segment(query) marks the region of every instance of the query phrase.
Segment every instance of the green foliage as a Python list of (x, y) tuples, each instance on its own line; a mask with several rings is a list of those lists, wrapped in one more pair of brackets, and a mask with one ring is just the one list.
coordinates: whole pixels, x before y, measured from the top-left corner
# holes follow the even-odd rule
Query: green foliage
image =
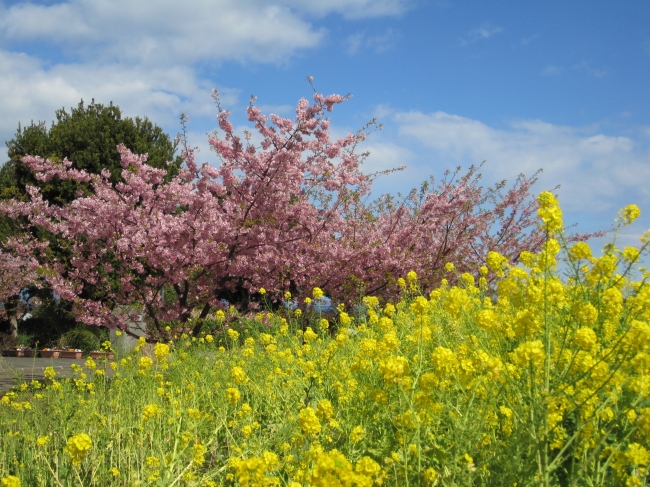
[(46, 288), (42, 289), (30, 288), (26, 290), (28, 299), (37, 300), (41, 303), (29, 311), (32, 317), (25, 320), (19, 320), (19, 332), (30, 337), (29, 343), (24, 343), (24, 345), (33, 346), (38, 342), (40, 348), (55, 346), (66, 332), (78, 326), (71, 312), (71, 305), (61, 300), (54, 300), (50, 290)]
[[(104, 169), (110, 170), (110, 181), (115, 184), (122, 181), (121, 173), (123, 169), (116, 145), (123, 144), (136, 154), (148, 154), (148, 165), (168, 171), (165, 181), (169, 181), (179, 170), (182, 160), (180, 156), (173, 157), (177, 147), (162, 130), (147, 118), (123, 118), (120, 109), (111, 103), (107, 107), (93, 102), (85, 107), (83, 100), (68, 113), (64, 108), (56, 111), (56, 121), (48, 131), (44, 122), (32, 123), (26, 127), (19, 125), (14, 139), (7, 142), (9, 160), (0, 168), (0, 200), (30, 200), (24, 188), (29, 185), (40, 188), (43, 198), (52, 204), (65, 205), (74, 200), (79, 190), (88, 195), (92, 190), (90, 184), (80, 184), (55, 178), (47, 183), (36, 180), (32, 172), (20, 162), (24, 155), (40, 156), (55, 161), (71, 160), (74, 168), (98, 175)], [(76, 324), (68, 312), (50, 303), (35, 317), (20, 325), (43, 344), (53, 342)], [(71, 253), (52, 235), (39, 228), (33, 228), (32, 233), (38, 240), (51, 242), (47, 252), (53, 253), (59, 262), (68, 263), (72, 257)], [(7, 238), (20, 233), (25, 220), (0, 216), (0, 248)], [(93, 288), (84, 289), (84, 297), (97, 297)], [(111, 276), (106, 276), (112, 282)]]
[[(21, 164), (20, 159), (25, 155), (36, 155), (60, 162), (65, 158), (73, 162), (73, 167), (98, 175), (104, 168), (111, 172), (110, 180), (114, 183), (122, 181), (121, 175), (122, 169), (120, 156), (115, 146), (122, 144), (138, 155), (148, 153), (148, 164), (154, 167), (167, 170), (166, 182), (178, 173), (182, 160), (180, 156), (174, 157), (176, 146), (162, 130), (147, 118), (122, 118), (120, 108), (111, 104), (106, 107), (93, 101), (86, 108), (82, 99), (77, 108), (68, 113), (62, 108), (56, 112), (57, 121), (48, 131), (42, 121), (22, 129), (19, 125), (15, 138), (6, 143), (10, 160), (0, 169), (0, 197), (4, 199), (16, 197), (26, 199), (25, 186), (29, 184), (40, 188), (44, 198), (51, 203), (61, 205), (69, 203), (76, 198), (76, 191), (80, 189), (86, 193), (91, 190), (89, 185), (82, 185), (69, 181), (55, 180), (45, 183), (36, 180), (30, 170)], [(168, 167), (167, 161), (173, 161)]]
[(101, 343), (108, 339), (109, 333), (107, 329), (94, 326), (81, 325), (68, 331), (61, 337), (59, 345), (64, 348), (69, 348), (80, 349), (88, 352), (100, 349)]

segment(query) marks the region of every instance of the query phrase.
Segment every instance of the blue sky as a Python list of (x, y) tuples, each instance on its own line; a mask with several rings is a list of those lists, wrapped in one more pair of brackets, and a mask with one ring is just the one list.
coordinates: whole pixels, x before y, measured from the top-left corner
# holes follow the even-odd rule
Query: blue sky
[(173, 137), (180, 130), (179, 113), (189, 113), (190, 144), (201, 149), (197, 160), (219, 163), (208, 147), (206, 133), (216, 129), (216, 109), (211, 98), (211, 88), (220, 90), (223, 108), (231, 110), (233, 123), (241, 130), (248, 127), (244, 110), (252, 93), (263, 110), (292, 118), (297, 101), (313, 93), (305, 78), (311, 74), (318, 92), (354, 95), (331, 114), (333, 134), (343, 136), (376, 117), (385, 129), (373, 133), (360, 149), (372, 152), (365, 165), (367, 173), (406, 164), (407, 170), (376, 181), (375, 193), (407, 191), (432, 175), (440, 179), (446, 169), (486, 162), (482, 170), (485, 185), (506, 179), (512, 183), (520, 172), (530, 176), (541, 167), (544, 171), (533, 189), (534, 193), (561, 185), (558, 192), (567, 223), (579, 223), (578, 231), (608, 230), (620, 207), (635, 202), (644, 215), (621, 236), (621, 244), (634, 244), (650, 224), (650, 98), (647, 87), (650, 73), (650, 3), (646, 1), (606, 2), (515, 2), (372, 0), (189, 0), (183, 1), (74, 0), (35, 2), (0, 1), (0, 139), (12, 139), (19, 122), (45, 120), (49, 125), (57, 108), (76, 106), (80, 99), (117, 104), (126, 116), (147, 116)]

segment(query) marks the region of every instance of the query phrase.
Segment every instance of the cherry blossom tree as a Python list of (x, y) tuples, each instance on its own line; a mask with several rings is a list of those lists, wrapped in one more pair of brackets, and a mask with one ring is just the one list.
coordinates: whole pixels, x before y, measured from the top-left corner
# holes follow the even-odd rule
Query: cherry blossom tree
[(365, 154), (356, 153), (357, 145), (365, 139), (375, 120), (356, 133), (334, 141), (329, 135), (330, 120), (323, 115), (348, 97), (314, 93), (313, 104), (302, 98), (297, 105), (295, 120), (262, 114), (253, 97), (247, 110), (248, 118), (263, 138), (260, 147), (253, 146), (250, 132), (242, 138), (235, 134), (227, 111), (222, 111), (215, 91), (221, 135), (215, 133), (208, 141), (221, 159), (221, 166), (199, 165), (182, 136), (184, 167), (167, 183), (165, 170), (147, 165), (147, 155), (137, 155), (119, 145), (123, 183), (111, 184), (109, 171), (96, 175), (73, 169), (71, 161), (55, 162), (29, 155), (21, 160), (42, 181), (65, 180), (92, 184), (93, 194), (81, 195), (67, 206), (50, 205), (35, 187), (27, 187), (31, 201), (0, 203), (0, 211), (12, 218), (27, 217), (30, 226), (42, 228), (55, 236), (71, 257), (68, 263), (59, 262), (43, 243), (11, 247), (15, 255), (38, 262), (45, 279), (62, 299), (72, 302), (78, 321), (128, 331), (127, 323), (135, 318), (123, 310), (137, 302), (155, 330), (160, 330), (167, 321), (186, 323), (196, 308), (203, 319), (223, 298), (246, 306), (262, 286), (276, 299), (288, 290), (298, 294), (318, 285), (336, 300), (352, 303), (356, 297), (352, 290), (386, 296), (396, 293), (395, 279), (414, 269), (427, 287), (439, 282), (442, 267), (450, 260), (459, 270), (476, 273), (489, 250), (497, 250), (515, 262), (521, 250), (538, 250), (544, 238), (533, 222), (537, 203), (528, 194), (534, 179), (519, 178), (512, 189), (502, 195), (503, 184), (484, 192), (473, 168), (465, 176), (449, 175), (432, 191), (428, 183), (400, 200), (387, 196), (366, 204), (374, 177), (359, 170)]
[(10, 322), (10, 333), (15, 339), (18, 335), (18, 316), (25, 311), (27, 303), (21, 299), (21, 291), (30, 286), (41, 287), (42, 281), (39, 275), (39, 262), (30, 255), (35, 250), (43, 250), (48, 243), (36, 242), (27, 236), (22, 237), (10, 237), (8, 241), (9, 247), (13, 248), (14, 252), (0, 250), (0, 302), (4, 303), (2, 313)]

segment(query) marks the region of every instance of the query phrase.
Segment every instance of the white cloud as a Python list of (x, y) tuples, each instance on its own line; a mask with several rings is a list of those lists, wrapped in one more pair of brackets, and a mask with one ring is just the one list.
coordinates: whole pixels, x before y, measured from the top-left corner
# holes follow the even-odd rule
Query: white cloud
[[(0, 141), (12, 139), (19, 121), (26, 126), (32, 121), (46, 121), (48, 126), (55, 117), (55, 111), (63, 106), (69, 113), (70, 107), (76, 107), (81, 99), (89, 103), (93, 97), (99, 103), (106, 105), (111, 101), (120, 107), (125, 117), (146, 116), (159, 125), (181, 130), (178, 118), (181, 112), (187, 113), (194, 117), (214, 117), (217, 111), (210, 97), (212, 87), (196, 78), (181, 67), (147, 69), (143, 67), (131, 67), (120, 64), (92, 65), (71, 64), (67, 65), (56, 65), (48, 69), (38, 60), (26, 55), (0, 51), (0, 108)], [(232, 106), (237, 103), (239, 90), (220, 87), (220, 97), (224, 106)]]
[(357, 53), (362, 45), (364, 39), (365, 33), (358, 33), (348, 37), (345, 41), (345, 44), (347, 44), (347, 50), (348, 55), (352, 55)]
[(503, 28), (485, 24), (480, 27), (469, 32), (465, 38), (460, 41), (460, 46), (466, 46), (473, 43), (478, 41), (487, 39), (498, 33), (503, 31)]
[(45, 40), (50, 44), (63, 46), (85, 59), (94, 61), (140, 63), (151, 65), (188, 64), (203, 60), (218, 61), (229, 59), (245, 61), (280, 63), (300, 50), (312, 48), (320, 44), (325, 34), (324, 29), (316, 29), (301, 16), (325, 16), (329, 14), (340, 14), (346, 19), (398, 15), (410, 8), (411, 0), (336, 0), (307, 2), (300, 0), (187, 0), (181, 5), (173, 0), (95, 0), (91, 2), (72, 0), (51, 5), (37, 5), (29, 3), (17, 3), (4, 10), (0, 5), (0, 37), (9, 42)]
[(106, 62), (117, 61), (150, 65), (188, 64), (203, 60), (219, 61), (224, 59), (249, 60), (260, 62), (283, 62), (299, 49), (312, 48), (319, 44), (325, 34), (323, 30), (315, 30), (288, 7), (278, 3), (271, 4), (261, 0), (188, 0), (182, 6), (171, 0), (144, 1), (118, 0), (99, 0), (91, 2), (73, 1), (51, 5), (16, 4), (0, 13), (0, 35), (8, 41), (45, 40), (49, 43), (64, 46), (80, 55), (82, 59)]
[[(51, 122), (56, 109), (76, 107), (82, 97), (88, 103), (93, 97), (99, 103), (107, 104), (112, 101), (121, 108), (125, 116), (146, 116), (165, 128), (179, 129), (178, 117), (182, 111), (194, 117), (215, 116), (216, 110), (210, 96), (213, 85), (197, 76), (196, 66), (232, 60), (244, 63), (283, 63), (301, 51), (319, 46), (327, 32), (304, 19), (338, 13), (348, 19), (354, 18), (399, 15), (411, 6), (411, 0), (339, 0), (306, 2), (295, 0), (188, 0), (181, 5), (173, 0), (93, 0), (70, 0), (51, 4), (14, 3), (6, 7), (0, 3), (0, 140), (12, 139), (19, 121), (27, 125), (31, 120)], [(65, 52), (67, 61), (63, 62), (52, 56), (41, 59), (17, 52), (22, 46), (47, 42), (49, 49)], [(239, 89), (219, 87), (224, 108), (237, 104)], [(390, 43), (392, 32), (386, 34), (365, 41), (379, 50)], [(281, 115), (292, 114), (295, 107), (283, 106), (263, 107)]]
[(542, 70), (542, 74), (548, 76), (555, 75), (559, 75), (561, 70), (562, 69), (557, 66), (553, 65), (548, 65)]
[(268, 115), (272, 113), (286, 118), (291, 118), (295, 117), (295, 113), (296, 105), (277, 105), (263, 104), (261, 105), (256, 105), (262, 112)]
[(487, 159), (484, 172), (491, 182), (506, 178), (511, 181), (520, 172), (530, 176), (540, 168), (544, 170), (536, 186), (539, 191), (561, 185), (560, 194), (563, 206), (568, 210), (594, 212), (611, 209), (618, 197), (635, 195), (650, 204), (650, 154), (630, 138), (590, 133), (584, 129), (554, 125), (536, 120), (513, 121), (509, 130), (495, 129), (479, 121), (442, 112), (429, 114), (414, 111), (398, 113), (392, 118), (399, 126), (398, 135), (412, 137), (433, 151), (437, 157), (468, 165)]
[(361, 47), (365, 47), (375, 50), (375, 52), (382, 52), (394, 47), (398, 35), (392, 29), (388, 29), (383, 35), (368, 36), (364, 33), (358, 33), (350, 36), (344, 41), (347, 46), (347, 53), (351, 55), (355, 54), (359, 51)]
[(383, 123), (381, 119), (386, 118), (394, 114), (395, 110), (388, 104), (380, 104), (375, 107), (375, 109), (372, 115), (378, 119), (379, 123)]
[(523, 45), (527, 45), (535, 39), (540, 37), (540, 34), (534, 34), (534, 35), (524, 38), (521, 39), (521, 44)]
[(391, 142), (379, 142), (365, 143), (360, 146), (361, 152), (370, 152), (362, 166), (362, 171), (367, 174), (394, 169), (402, 166), (407, 165), (415, 158), (415, 154), (410, 150), (404, 147), (395, 144)]
[(585, 71), (588, 74), (595, 77), (603, 77), (610, 73), (605, 70), (592, 68), (589, 62), (584, 61), (571, 67), (572, 69)]

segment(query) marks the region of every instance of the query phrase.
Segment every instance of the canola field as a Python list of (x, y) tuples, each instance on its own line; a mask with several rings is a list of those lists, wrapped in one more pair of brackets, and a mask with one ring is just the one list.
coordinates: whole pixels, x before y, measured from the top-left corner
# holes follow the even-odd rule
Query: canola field
[[(214, 312), (199, 337), (177, 332), (176, 339), (147, 348), (143, 340), (133, 352), (110, 363), (87, 361), (88, 374), (78, 368), (73, 379), (61, 379), (50, 369), (45, 382), (24, 384), (0, 400), (0, 477), (2, 486), (360, 486), (647, 486), (650, 443), (650, 273), (639, 264), (650, 241), (650, 232), (643, 236), (638, 247), (617, 248), (614, 240), (597, 259), (586, 242), (566, 244), (561, 234), (561, 210), (550, 193), (541, 193), (539, 215), (548, 237), (542, 253), (523, 253), (515, 267), (494, 251), (476, 274), (457, 274), (451, 262), (446, 267), (447, 275), (434, 290), (422, 290), (413, 271), (399, 280), (403, 292), (398, 302), (382, 303), (374, 296), (364, 297), (365, 314), (357, 316), (341, 307), (335, 320), (307, 311), (309, 303), (324, 293), (316, 287), (297, 310), (241, 315), (234, 310)], [(630, 224), (640, 213), (633, 204), (620, 211), (618, 227)], [(561, 258), (568, 275), (561, 275), (557, 265)], [(106, 366), (115, 369), (112, 379), (106, 379)]]

